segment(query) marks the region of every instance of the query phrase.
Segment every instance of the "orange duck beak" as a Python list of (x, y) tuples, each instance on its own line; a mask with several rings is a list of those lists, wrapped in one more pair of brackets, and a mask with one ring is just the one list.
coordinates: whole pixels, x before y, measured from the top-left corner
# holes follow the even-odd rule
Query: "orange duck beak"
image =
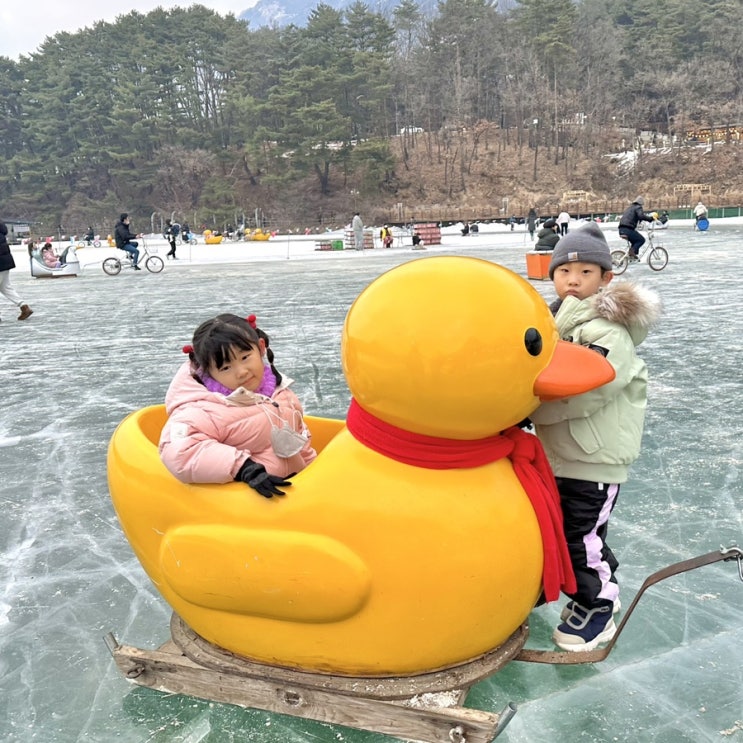
[(612, 381), (615, 377), (614, 367), (598, 352), (566, 341), (558, 341), (554, 354), (549, 364), (537, 377), (534, 387), (534, 394), (544, 402), (584, 393)]

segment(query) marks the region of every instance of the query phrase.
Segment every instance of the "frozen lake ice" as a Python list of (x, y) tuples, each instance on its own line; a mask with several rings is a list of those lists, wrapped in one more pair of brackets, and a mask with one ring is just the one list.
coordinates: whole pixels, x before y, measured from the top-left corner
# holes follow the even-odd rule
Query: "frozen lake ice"
[[(340, 333), (346, 311), (361, 289), (382, 272), (402, 262), (442, 254), (473, 255), (500, 263), (525, 276), (526, 237), (520, 232), (483, 233), (463, 239), (451, 230), (442, 244), (419, 254), (408, 247), (363, 252), (314, 252), (314, 240), (280, 239), (264, 244), (179, 247), (180, 260), (158, 275), (127, 271), (112, 279), (98, 265), (108, 250), (87, 248), (79, 253), (86, 268), (79, 278), (35, 281), (29, 274), (23, 249), (13, 249), (19, 268), (11, 273), (12, 282), (35, 311), (27, 322), (16, 322), (14, 308), (0, 303), (3, 406), (0, 428), (2, 522), (0, 532), (0, 740), (48, 743), (125, 741), (135, 743), (256, 741), (262, 743), (319, 742), (382, 743), (389, 737), (132, 687), (118, 673), (102, 638), (109, 631), (128, 644), (152, 649), (168, 638), (169, 609), (150, 584), (119, 528), (107, 491), (105, 459), (108, 441), (117, 424), (131, 411), (161, 401), (194, 328), (204, 319), (221, 311), (254, 312), (271, 336), (278, 367), (293, 376), (308, 413), (343, 418), (350, 398), (340, 368)], [(742, 544), (741, 412), (743, 408), (739, 246), (743, 240), (743, 225), (714, 225), (708, 233), (694, 233), (687, 224), (675, 225), (660, 235), (672, 258), (666, 270), (654, 274), (646, 265), (632, 266), (622, 278), (637, 279), (661, 293), (665, 318), (640, 349), (650, 368), (649, 404), (643, 452), (622, 491), (612, 519), (610, 542), (620, 561), (619, 583), (626, 608), (647, 575), (669, 564), (733, 544)], [(720, 563), (668, 580), (648, 590), (607, 661), (589, 666), (562, 667), (514, 662), (472, 690), (467, 704), (497, 713), (511, 700), (519, 711), (499, 740), (511, 743), (565, 740), (659, 742), (743, 741), (743, 588), (734, 563)], [(562, 602), (535, 609), (530, 619), (530, 646), (551, 648), (550, 639)], [(548, 300), (554, 296), (550, 281), (533, 283)], [(620, 244), (614, 228), (608, 233), (612, 247)]]

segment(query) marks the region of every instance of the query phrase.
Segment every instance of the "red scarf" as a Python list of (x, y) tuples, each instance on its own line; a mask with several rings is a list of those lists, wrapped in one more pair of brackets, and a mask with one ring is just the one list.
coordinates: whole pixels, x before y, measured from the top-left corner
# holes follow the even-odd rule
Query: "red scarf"
[(568, 594), (575, 593), (576, 585), (564, 534), (559, 495), (553, 474), (539, 439), (515, 426), (507, 429), (498, 435), (476, 440), (457, 440), (427, 436), (400, 429), (373, 416), (352, 399), (346, 421), (348, 429), (357, 440), (369, 448), (391, 459), (413, 466), (431, 469), (464, 469), (478, 467), (508, 456), (511, 461), (514, 471), (531, 502), (541, 531), (544, 557), (543, 570), (543, 586), (546, 601), (558, 599), (561, 590)]

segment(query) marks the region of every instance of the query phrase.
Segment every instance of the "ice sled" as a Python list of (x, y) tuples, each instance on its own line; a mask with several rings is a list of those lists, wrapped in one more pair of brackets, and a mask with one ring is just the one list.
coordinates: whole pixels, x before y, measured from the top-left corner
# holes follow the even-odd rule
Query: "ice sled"
[(31, 274), (34, 278), (55, 278), (73, 276), (78, 276), (82, 271), (75, 246), (71, 245), (64, 250), (60, 257), (61, 266), (57, 268), (48, 267), (37, 254), (29, 257)]
[(260, 228), (251, 231), (245, 230), (245, 241), (266, 241), (270, 239), (271, 233), (264, 231)]
[[(502, 267), (480, 259), (445, 256), (412, 261), (386, 272), (363, 291), (347, 313), (341, 343), (343, 369), (353, 398), (346, 421), (307, 416), (318, 458), (293, 479), (285, 497), (264, 499), (240, 483), (195, 486), (178, 482), (161, 463), (156, 446), (167, 415), (161, 405), (131, 413), (115, 431), (108, 449), (109, 490), (122, 528), (142, 566), (173, 611), (170, 641), (153, 652), (121, 645), (111, 634), (107, 641), (121, 672), (137, 684), (425, 741), (490, 742), (514, 712), (509, 707), (500, 715), (462, 707), (468, 687), (523, 653), (527, 617), (547, 584), (546, 533), (536, 506), (508, 456), (492, 457), (505, 440), (524, 442), (513, 428), (544, 400), (578, 394), (610, 381), (614, 371), (600, 354), (560, 340), (546, 302), (527, 281)], [(426, 694), (450, 694), (449, 702), (420, 700)]]
[[(114, 432), (108, 454), (109, 489), (123, 530), (142, 565), (167, 602), (191, 629), (213, 644), (256, 661), (309, 671), (372, 676), (429, 672), (476, 658), (505, 642), (527, 617), (541, 593), (545, 559), (538, 517), (509, 456), (494, 457), (495, 447), (508, 445), (499, 434), (527, 417), (543, 399), (578, 393), (613, 379), (612, 365), (593, 351), (559, 340), (552, 315), (542, 297), (526, 280), (499, 265), (473, 258), (439, 257), (410, 262), (387, 272), (364, 290), (347, 313), (342, 340), (343, 368), (353, 396), (353, 419), (336, 423), (337, 431), (328, 441), (323, 432), (333, 425), (314, 422), (313, 443), (325, 439), (316, 461), (296, 476), (286, 497), (267, 500), (247, 491), (244, 483), (187, 485), (176, 480), (161, 462), (156, 449), (165, 414), (157, 407), (133, 413)], [(477, 338), (476, 362), (468, 365), (467, 384), (442, 384), (442, 376), (457, 375)], [(419, 449), (420, 465), (395, 458), (404, 438)], [(379, 426), (383, 437), (401, 439), (386, 453), (374, 441)], [(472, 449), (481, 459), (464, 462)], [(452, 456), (453, 466), (437, 466)], [(346, 424), (358, 418), (357, 431)]]
[(205, 230), (203, 233), (205, 240), (205, 244), (221, 244), (223, 240), (223, 234), (216, 234), (210, 230)]
[(470, 689), (474, 683), (495, 673), (511, 661), (567, 665), (601, 662), (609, 655), (646, 589), (668, 578), (721, 561), (737, 561), (738, 577), (743, 581), (743, 551), (734, 545), (667, 566), (646, 578), (619, 625), (613, 639), (604, 647), (585, 652), (562, 652), (524, 648), (529, 628), (525, 623), (500, 647), (476, 660), (446, 670), (403, 677), (369, 678), (306, 673), (257, 663), (224, 651), (199, 637), (174, 613), (170, 624), (171, 638), (156, 650), (144, 650), (120, 644), (111, 632), (104, 639), (121, 673), (132, 683), (168, 693), (181, 693), (212, 701), (259, 709), (396, 736), (411, 743), (491, 743), (505, 728), (517, 711), (510, 701), (499, 714), (463, 706)]

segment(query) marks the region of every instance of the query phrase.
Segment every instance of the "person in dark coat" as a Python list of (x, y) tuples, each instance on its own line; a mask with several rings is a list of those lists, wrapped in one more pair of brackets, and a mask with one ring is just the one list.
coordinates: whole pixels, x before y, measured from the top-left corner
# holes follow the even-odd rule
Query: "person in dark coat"
[(641, 247), (645, 242), (643, 235), (638, 232), (637, 227), (640, 221), (654, 222), (654, 216), (651, 214), (646, 214), (643, 209), (644, 204), (644, 200), (642, 196), (638, 196), (624, 212), (619, 221), (618, 231), (620, 236), (626, 238), (630, 244), (630, 260), (639, 260), (639, 251)]
[(127, 213), (122, 213), (119, 220), (116, 224), (114, 230), (114, 235), (117, 248), (128, 252), (131, 256), (134, 270), (141, 270), (137, 264), (139, 256), (137, 237), (137, 234), (131, 232), (129, 227), (130, 221), (129, 217)]
[(7, 239), (8, 229), (6, 224), (0, 219), (0, 292), (13, 304), (19, 308), (20, 312), (17, 320), (26, 320), (33, 312), (33, 311), (12, 286), (10, 282), (10, 271), (16, 267), (12, 253)]
[(172, 223), (171, 219), (166, 219), (164, 235), (170, 245), (170, 249), (165, 258), (173, 257), (173, 261), (177, 259), (176, 254), (176, 243), (177, 237), (180, 231), (180, 225), (177, 223)]
[(537, 241), (533, 250), (542, 251), (552, 251), (555, 247), (560, 239), (559, 230), (559, 226), (555, 219), (549, 218), (544, 223), (541, 230), (537, 233)]
[(529, 211), (527, 215), (527, 228), (529, 232), (530, 236), (533, 242), (534, 237), (534, 233), (536, 228), (537, 214), (536, 210), (532, 207)]

